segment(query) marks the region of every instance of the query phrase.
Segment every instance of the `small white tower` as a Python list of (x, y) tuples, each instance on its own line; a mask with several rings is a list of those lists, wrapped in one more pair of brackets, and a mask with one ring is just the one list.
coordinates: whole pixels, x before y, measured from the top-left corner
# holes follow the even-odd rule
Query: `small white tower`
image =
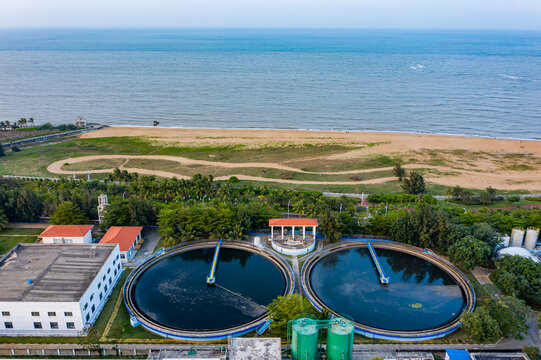
[(97, 206), (98, 214), (98, 218), (99, 224), (101, 224), (103, 220), (103, 218), (105, 214), (105, 207), (109, 205), (107, 195), (102, 193), (98, 197), (98, 208)]

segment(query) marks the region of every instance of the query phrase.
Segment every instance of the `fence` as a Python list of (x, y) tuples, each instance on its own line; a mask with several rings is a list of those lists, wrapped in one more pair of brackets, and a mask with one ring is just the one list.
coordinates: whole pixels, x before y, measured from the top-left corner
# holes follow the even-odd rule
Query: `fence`
[(57, 138), (75, 135), (96, 130), (100, 129), (104, 126), (100, 126), (100, 127), (89, 129), (75, 130), (66, 132), (58, 133), (37, 137), (26, 139), (18, 140), (7, 142), (2, 144), (3, 147), (7, 147), (17, 145), (24, 145), (33, 143), (38, 142), (51, 140)]

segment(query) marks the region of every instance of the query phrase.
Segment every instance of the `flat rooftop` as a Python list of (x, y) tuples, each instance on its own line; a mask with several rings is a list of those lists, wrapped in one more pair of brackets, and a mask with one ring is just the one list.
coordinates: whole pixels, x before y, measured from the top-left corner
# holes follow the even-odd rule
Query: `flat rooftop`
[[(117, 244), (68, 244), (64, 245), (58, 244), (21, 244), (0, 263), (0, 284), (2, 284), (2, 291), (0, 291), (0, 301), (49, 302), (78, 302), (114, 249)], [(28, 280), (33, 280), (30, 284)]]
[(270, 360), (278, 360), (282, 359), (281, 352), (281, 342), (280, 338), (234, 338), (231, 340), (230, 355), (231, 360), (257, 360), (261, 359)]

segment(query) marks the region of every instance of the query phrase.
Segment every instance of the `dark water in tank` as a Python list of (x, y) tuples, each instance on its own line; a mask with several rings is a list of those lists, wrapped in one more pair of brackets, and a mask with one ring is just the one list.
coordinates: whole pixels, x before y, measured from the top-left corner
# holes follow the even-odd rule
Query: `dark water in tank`
[(461, 289), (449, 275), (436, 266), (420, 258), (408, 254), (386, 249), (375, 249), (381, 264), (390, 281), (389, 285), (380, 285), (378, 273), (366, 248), (335, 251), (319, 261), (313, 268), (310, 275), (311, 285), (318, 297), (330, 308), (339, 313), (351, 316), (356, 322), (373, 327), (399, 331), (418, 331), (443, 325), (456, 317), (461, 311), (465, 304)]
[(214, 248), (193, 250), (167, 257), (153, 265), (142, 274), (135, 285), (132, 296), (137, 307), (154, 321), (169, 327), (186, 330), (214, 330), (227, 328), (243, 324), (266, 313), (265, 306), (278, 296), (283, 295), (286, 287), (286, 281), (281, 271), (267, 259), (247, 251), (221, 247), (216, 274), (216, 286), (208, 286), (206, 280), (214, 254)]

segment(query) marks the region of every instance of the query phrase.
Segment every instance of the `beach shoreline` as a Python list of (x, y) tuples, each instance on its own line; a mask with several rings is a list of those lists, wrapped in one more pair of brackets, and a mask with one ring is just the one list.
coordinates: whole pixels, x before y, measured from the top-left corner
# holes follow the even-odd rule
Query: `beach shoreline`
[(317, 133), (321, 132), (336, 133), (353, 133), (376, 134), (395, 134), (418, 135), (429, 135), (455, 137), (476, 138), (486, 139), (507, 140), (530, 141), (534, 141), (541, 142), (541, 136), (533, 138), (523, 137), (525, 138), (498, 136), (492, 136), (473, 134), (441, 133), (437, 132), (409, 131), (389, 131), (341, 129), (309, 128), (282, 128), (248, 127), (223, 128), (201, 127), (164, 126), (157, 127), (146, 125), (128, 125), (116, 124), (114, 125), (103, 125), (104, 127), (111, 128), (133, 128), (173, 130), (203, 130), (248, 131), (294, 131), (313, 132)]
[[(81, 138), (120, 137), (141, 137), (159, 141), (174, 142), (197, 146), (210, 145), (231, 145), (240, 144), (250, 147), (268, 146), (274, 144), (304, 145), (309, 144), (339, 144), (348, 145), (381, 143), (373, 149), (373, 153), (388, 153), (422, 149), (447, 150), (461, 150), (486, 152), (528, 154), (541, 157), (541, 141), (536, 140), (491, 138), (476, 136), (399, 132), (338, 131), (320, 130), (254, 129), (219, 129), (197, 128), (175, 128), (131, 126), (107, 126), (102, 129), (83, 134)], [(364, 153), (370, 153), (369, 149), (365, 149)]]

